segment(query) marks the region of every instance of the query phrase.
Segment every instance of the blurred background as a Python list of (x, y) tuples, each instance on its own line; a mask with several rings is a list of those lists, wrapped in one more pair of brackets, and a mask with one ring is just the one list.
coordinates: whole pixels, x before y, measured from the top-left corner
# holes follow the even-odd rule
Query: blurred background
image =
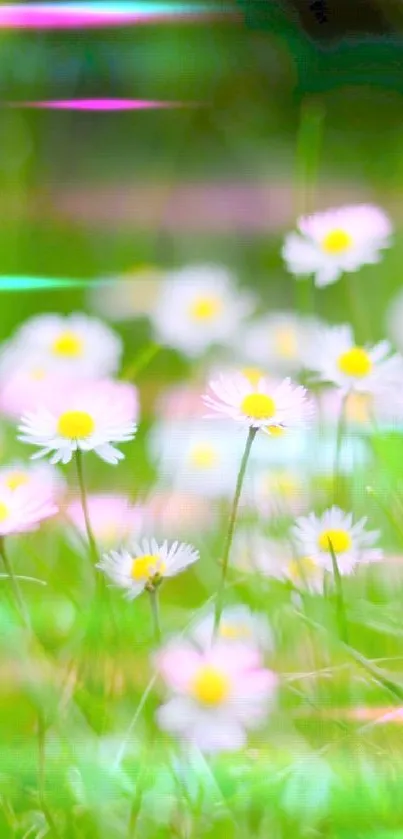
[[(156, 4), (102, 4), (106, 7), (138, 7), (145, 18), (132, 24), (78, 28), (3, 25), (0, 31), (0, 84), (2, 103), (0, 114), (0, 275), (82, 279), (93, 283), (99, 278), (125, 275), (144, 263), (166, 267), (201, 261), (221, 262), (233, 268), (242, 285), (258, 286), (264, 303), (274, 307), (296, 305), (296, 283), (283, 268), (280, 252), (282, 238), (300, 211), (363, 200), (376, 200), (390, 212), (397, 226), (397, 246), (387, 254), (371, 290), (372, 305), (365, 338), (377, 338), (384, 330), (382, 318), (388, 301), (399, 284), (402, 250), (399, 196), (403, 179), (403, 42), (400, 36), (401, 4), (390, 2), (291, 2), (243, 0), (237, 3), (195, 4), (158, 4), (160, 16), (155, 19)], [(1, 337), (32, 310), (69, 310), (83, 304), (82, 290), (49, 291), (2, 295)], [(87, 99), (109, 97), (183, 103), (179, 108), (120, 111), (44, 110), (24, 106), (37, 101)], [(347, 297), (342, 284), (336, 284), (315, 297), (317, 313), (337, 321), (346, 316)]]

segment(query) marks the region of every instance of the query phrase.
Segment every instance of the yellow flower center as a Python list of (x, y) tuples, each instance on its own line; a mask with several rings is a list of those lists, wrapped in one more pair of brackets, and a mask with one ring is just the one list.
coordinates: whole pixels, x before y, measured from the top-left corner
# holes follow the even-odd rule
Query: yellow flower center
[(283, 436), (286, 430), (284, 427), (280, 426), (274, 426), (272, 425), (267, 427), (267, 430), (271, 436), (275, 436), (278, 437)]
[(192, 318), (198, 321), (207, 321), (211, 320), (219, 314), (222, 308), (222, 302), (217, 296), (213, 295), (197, 297), (192, 303), (190, 307), (190, 313)]
[(131, 573), (132, 579), (136, 581), (143, 581), (152, 579), (156, 574), (163, 575), (165, 568), (165, 564), (160, 562), (160, 558), (158, 554), (152, 555), (145, 555), (134, 558), (132, 562)]
[(352, 542), (351, 537), (348, 532), (342, 529), (330, 529), (322, 532), (318, 538), (318, 544), (321, 550), (330, 551), (329, 542), (330, 542), (334, 552), (337, 554), (346, 552), (351, 548)]
[(208, 469), (214, 467), (218, 461), (217, 453), (215, 447), (206, 443), (200, 443), (191, 449), (190, 458), (191, 463), (195, 468)]
[(59, 335), (54, 341), (52, 345), (52, 350), (55, 355), (69, 358), (80, 357), (83, 353), (84, 343), (82, 339), (72, 331), (66, 330), (59, 334)]
[(220, 626), (219, 633), (221, 637), (227, 640), (236, 640), (251, 637), (251, 632), (250, 627), (243, 624), (236, 624), (223, 622)]
[(26, 485), (29, 481), (29, 476), (25, 473), (21, 471), (15, 471), (8, 474), (5, 479), (5, 484), (9, 489), (14, 490), (23, 485)]
[(288, 566), (288, 570), (291, 580), (298, 581), (311, 577), (318, 567), (310, 557), (301, 557), (291, 561)]
[(354, 347), (349, 350), (341, 354), (338, 359), (338, 366), (341, 372), (349, 376), (352, 376), (358, 378), (363, 378), (370, 374), (372, 369), (372, 362), (367, 352), (362, 347)]
[(242, 369), (242, 374), (249, 382), (252, 386), (257, 386), (260, 380), (264, 375), (262, 371), (258, 368), (252, 367), (247, 367)]
[(343, 229), (334, 229), (327, 234), (322, 241), (322, 247), (325, 252), (332, 255), (343, 253), (351, 247), (352, 243), (352, 236)]
[(296, 357), (298, 353), (298, 344), (295, 330), (290, 327), (283, 327), (277, 329), (275, 336), (275, 347), (279, 355), (288, 359), (292, 359)]
[(206, 705), (214, 706), (219, 705), (225, 701), (228, 697), (230, 692), (230, 683), (228, 677), (215, 667), (209, 665), (205, 665), (200, 668), (193, 680), (191, 687), (192, 692), (195, 698), (200, 702)]
[(86, 412), (77, 410), (63, 412), (59, 418), (57, 429), (58, 433), (62, 436), (69, 439), (74, 439), (87, 437), (94, 431), (95, 425), (94, 421), (90, 414)]
[(271, 419), (274, 415), (276, 411), (276, 407), (273, 399), (269, 395), (257, 393), (247, 394), (242, 401), (240, 407), (242, 413), (251, 418), (258, 420)]
[(0, 502), (0, 522), (3, 522), (8, 518), (9, 514), (9, 510), (7, 506), (7, 505), (2, 502)]

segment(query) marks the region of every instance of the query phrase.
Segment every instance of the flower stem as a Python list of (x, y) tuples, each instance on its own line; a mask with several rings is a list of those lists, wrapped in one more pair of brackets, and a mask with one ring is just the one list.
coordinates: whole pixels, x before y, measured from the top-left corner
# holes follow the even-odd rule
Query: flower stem
[(80, 449), (76, 449), (76, 463), (78, 482), (79, 486), (81, 503), (83, 512), (85, 525), (90, 551), (94, 562), (98, 562), (98, 553), (95, 538), (92, 529), (89, 515), (87, 497), (84, 478), (82, 457), (82, 453)]
[(4, 537), (0, 537), (0, 554), (2, 558), (5, 569), (10, 580), (15, 602), (16, 608), (21, 621), (21, 622), (27, 630), (31, 631), (31, 624), (28, 612), (25, 605), (18, 583), (13, 571), (12, 566), (5, 548), (5, 542)]
[(347, 645), (349, 644), (348, 627), (343, 591), (342, 580), (338, 566), (336, 555), (330, 539), (328, 539), (331, 556), (336, 590), (338, 623), (339, 627), (339, 632), (341, 640)]
[(158, 646), (161, 641), (161, 633), (159, 611), (159, 607), (158, 590), (155, 588), (151, 589), (150, 587), (149, 594), (152, 617), (154, 633), (155, 641)]
[(350, 394), (349, 390), (343, 397), (340, 409), (340, 412), (337, 425), (335, 457), (334, 464), (333, 490), (334, 500), (337, 503), (341, 494), (340, 488), (341, 457), (343, 440), (346, 426), (346, 412), (347, 402)]
[(223, 602), (227, 575), (228, 569), (229, 557), (232, 544), (240, 498), (245, 474), (252, 445), (258, 429), (251, 426), (249, 432), (238, 475), (229, 524), (223, 552), (221, 577), (217, 592), (214, 621), (213, 638), (217, 633), (223, 608)]

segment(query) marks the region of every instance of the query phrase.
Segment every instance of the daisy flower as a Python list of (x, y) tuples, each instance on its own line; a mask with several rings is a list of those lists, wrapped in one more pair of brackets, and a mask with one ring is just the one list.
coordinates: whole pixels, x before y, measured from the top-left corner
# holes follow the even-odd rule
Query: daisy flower
[(141, 316), (147, 316), (151, 314), (157, 302), (164, 276), (164, 271), (152, 265), (137, 265), (123, 274), (99, 281), (93, 281), (89, 287), (89, 303), (92, 309), (97, 312), (100, 316), (112, 321), (128, 321)]
[(306, 507), (306, 475), (291, 468), (272, 468), (260, 469), (254, 476), (252, 488), (252, 500), (258, 511), (264, 517), (275, 517), (283, 515), (299, 515)]
[(49, 406), (58, 401), (60, 393), (64, 391), (66, 385), (71, 386), (75, 380), (60, 375), (36, 357), (25, 360), (16, 367), (14, 354), (10, 366), (4, 357), (0, 365), (0, 410), (3, 415), (13, 420), (19, 419), (24, 412), (36, 409), (39, 404), (45, 404)]
[(6, 349), (2, 364), (8, 365), (14, 362), (15, 369), (22, 365), (27, 357), (34, 359), (38, 367), (44, 366), (55, 370), (58, 374), (77, 377), (102, 377), (114, 374), (118, 369), (122, 352), (121, 338), (100, 320), (89, 317), (83, 313), (74, 313), (67, 316), (55, 314), (46, 314), (35, 316), (21, 326)]
[(248, 729), (256, 729), (265, 722), (274, 700), (278, 682), (277, 675), (262, 667), (260, 653), (254, 646), (219, 641), (202, 651), (184, 641), (174, 641), (161, 650), (156, 659), (157, 670), (164, 680), (171, 694), (167, 702), (158, 709), (157, 718), (161, 728), (178, 737), (188, 746), (195, 746), (204, 752), (236, 751), (245, 745)]
[(345, 272), (357, 271), (362, 265), (375, 263), (380, 260), (380, 251), (389, 246), (392, 232), (392, 225), (386, 214), (376, 206), (363, 204), (332, 209), (299, 218), (297, 224), (299, 232), (287, 234), (282, 254), (289, 271), (298, 276), (314, 274), (316, 287), (323, 287), (333, 283)]
[[(240, 643), (255, 646), (264, 651), (272, 649), (273, 645), (273, 637), (266, 616), (262, 614), (252, 612), (246, 605), (237, 605), (232, 607), (228, 607), (223, 610), (218, 630), (218, 639), (233, 644)], [(214, 626), (214, 613), (210, 612), (192, 627), (191, 636), (195, 643), (202, 648), (207, 647), (212, 641)]]
[(47, 493), (38, 491), (38, 486), (21, 485), (14, 489), (0, 483), (0, 537), (17, 533), (35, 531), (43, 520), (55, 515), (59, 510)]
[(318, 335), (318, 339), (312, 350), (309, 367), (317, 373), (323, 381), (331, 382), (346, 392), (351, 391), (366, 393), (384, 392), (389, 389), (393, 391), (400, 387), (403, 380), (403, 358), (397, 354), (391, 355), (391, 348), (388, 341), (382, 341), (371, 347), (356, 346), (352, 328), (348, 325), (324, 328)]
[(214, 417), (217, 413), (230, 418), (251, 428), (260, 429), (270, 434), (280, 434), (284, 429), (304, 426), (313, 417), (313, 405), (307, 398), (307, 390), (303, 387), (292, 384), (290, 379), (286, 378), (278, 385), (273, 385), (269, 380), (262, 378), (255, 386), (242, 374), (230, 376), (222, 376), (218, 379), (210, 382), (210, 388), (211, 394), (207, 394), (202, 397), (204, 402), (214, 413), (207, 416)]
[(175, 576), (199, 559), (199, 553), (190, 544), (174, 542), (170, 547), (167, 541), (159, 543), (154, 539), (143, 539), (137, 544), (133, 544), (130, 548), (112, 551), (104, 555), (97, 567), (106, 573), (115, 585), (125, 589), (127, 599), (132, 600), (145, 590), (152, 590), (159, 585), (163, 579)]
[(154, 429), (150, 439), (150, 446), (153, 458), (158, 465), (160, 476), (169, 480), (170, 485), (174, 484), (175, 488), (184, 491), (188, 490), (210, 497), (220, 497), (232, 494), (237, 474), (237, 459), (242, 453), (242, 440), (234, 432), (234, 427), (224, 428), (221, 423), (188, 422), (161, 423)]
[(253, 303), (251, 296), (237, 291), (230, 273), (224, 267), (212, 265), (195, 265), (167, 275), (160, 292), (157, 303), (150, 318), (158, 341), (177, 349), (192, 357), (198, 356), (212, 345), (228, 343), (244, 317), (248, 315), (252, 309)]
[(380, 535), (379, 531), (367, 531), (365, 527), (367, 520), (366, 516), (354, 524), (352, 513), (347, 513), (334, 506), (324, 512), (321, 516), (317, 516), (313, 513), (306, 517), (299, 517), (291, 532), (300, 551), (322, 566), (326, 571), (333, 572), (333, 567), (330, 543), (337, 560), (338, 567), (341, 574), (350, 574), (358, 564), (380, 561), (383, 557), (382, 549), (372, 547), (377, 541)]
[(57, 469), (49, 464), (27, 464), (17, 461), (8, 466), (0, 468), (0, 487), (3, 486), (13, 491), (23, 486), (31, 489), (33, 493), (37, 492), (50, 498), (55, 498), (59, 497), (63, 494), (66, 485), (63, 477), (57, 470)]
[(48, 408), (44, 406), (38, 407), (36, 411), (26, 412), (23, 416), (19, 428), (21, 441), (40, 447), (40, 452), (32, 456), (36, 458), (51, 455), (50, 461), (53, 465), (61, 461), (64, 465), (70, 461), (77, 450), (86, 451), (94, 451), (105, 462), (115, 464), (125, 456), (111, 443), (127, 442), (134, 437), (136, 429), (135, 420), (136, 397), (128, 385), (116, 382), (107, 381), (82, 384), (60, 393), (58, 404)]
[(246, 531), (240, 530), (235, 536), (233, 544), (232, 557), (233, 565), (243, 572), (255, 575), (260, 574), (264, 577), (284, 581), (289, 581), (298, 588), (303, 588), (313, 592), (323, 591), (324, 569), (317, 561), (301, 552), (293, 551), (290, 543), (282, 539), (267, 538), (258, 531), (250, 530)]
[(271, 371), (293, 372), (300, 370), (321, 322), (308, 316), (304, 318), (292, 312), (273, 312), (251, 323), (245, 327), (242, 338), (242, 347), (246, 359), (253, 364), (263, 365)]
[[(140, 532), (143, 522), (143, 512), (141, 507), (132, 504), (125, 495), (98, 494), (87, 496), (87, 505), (91, 528), (98, 545), (104, 550), (108, 550), (117, 545), (123, 544)], [(67, 517), (85, 539), (87, 532), (81, 500), (73, 500), (66, 508), (65, 513)]]

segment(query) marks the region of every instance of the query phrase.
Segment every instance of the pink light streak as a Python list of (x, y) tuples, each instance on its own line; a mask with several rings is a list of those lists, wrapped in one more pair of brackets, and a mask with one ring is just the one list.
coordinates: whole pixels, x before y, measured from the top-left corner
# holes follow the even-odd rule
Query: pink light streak
[[(192, 4), (167, 4), (165, 9), (161, 3), (140, 4), (141, 3), (123, 3), (38, 3), (14, 5), (5, 4), (0, 7), (0, 29), (51, 29), (105, 27), (148, 23), (214, 20), (228, 17), (228, 11), (199, 6), (192, 8)], [(230, 17), (239, 17), (230, 12)]]
[(197, 106), (197, 103), (186, 103), (133, 99), (124, 99), (102, 98), (100, 99), (82, 99), (27, 102), (19, 102), (10, 103), (10, 107), (18, 107), (48, 110), (67, 110), (90, 111), (117, 111), (140, 110), (165, 109)]

